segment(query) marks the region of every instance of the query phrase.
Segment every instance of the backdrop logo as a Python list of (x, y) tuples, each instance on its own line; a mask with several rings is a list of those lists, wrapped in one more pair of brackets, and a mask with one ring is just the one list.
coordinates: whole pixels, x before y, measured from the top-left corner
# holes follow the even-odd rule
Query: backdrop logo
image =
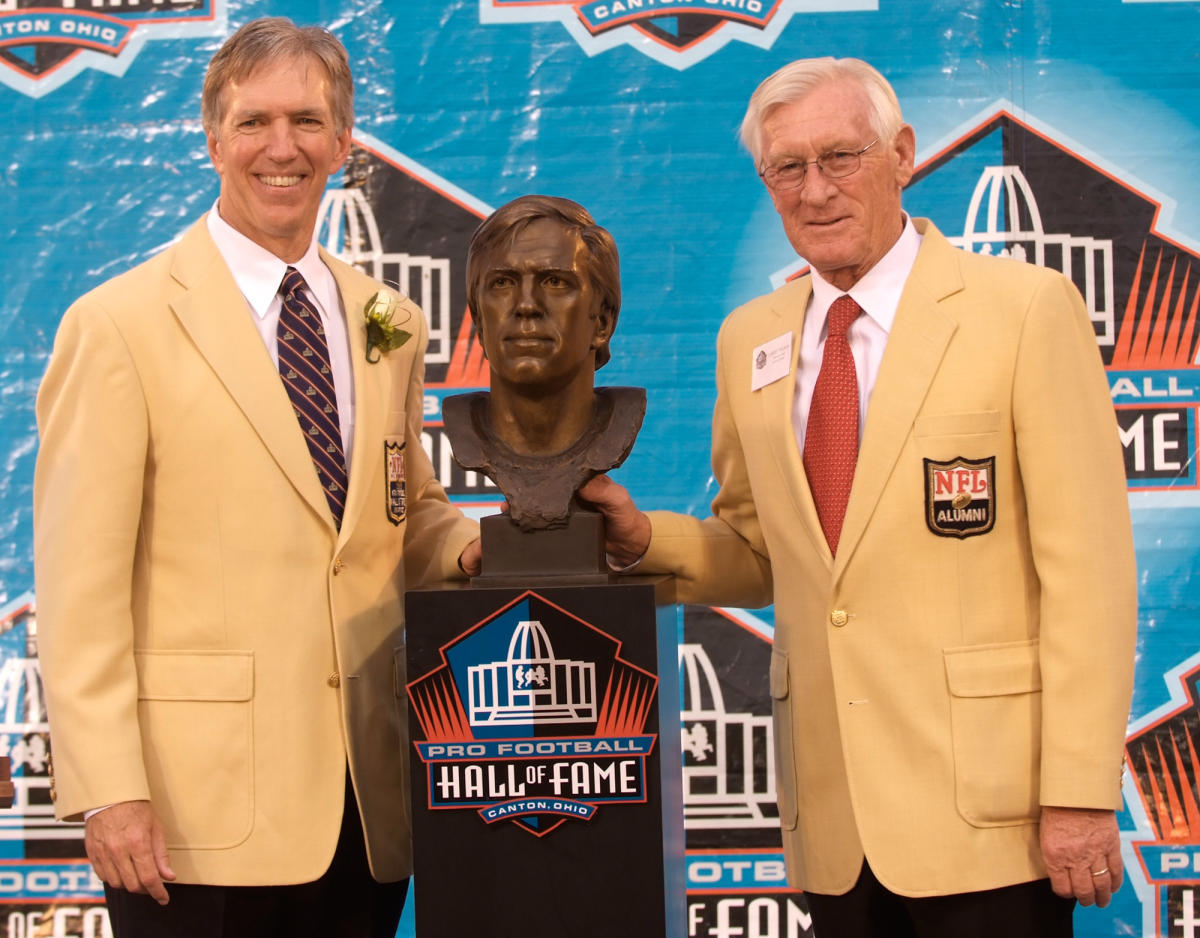
[(32, 97), (43, 96), (90, 67), (114, 75), (122, 75), (147, 39), (219, 34), (223, 28), (224, 0), (103, 0), (0, 0), (0, 78), (5, 84)]
[(621, 659), (618, 640), (529, 590), (442, 648), (442, 665), (408, 685), (410, 705), (425, 737), (413, 741), (425, 773), (430, 810), (473, 810), (489, 825), (507, 819), (540, 837), (571, 818), (590, 820), (601, 806), (646, 803), (646, 763), (657, 737), (644, 732), (656, 695), (657, 677)]
[(590, 56), (625, 43), (662, 63), (682, 70), (711, 55), (734, 39), (769, 49), (793, 14), (876, 10), (878, 0), (550, 0), (533, 4), (525, 0), (480, 0), (481, 23), (561, 22)]
[[(1197, 692), (1200, 668), (1193, 667), (1178, 677), (1187, 701), (1128, 736), (1126, 752), (1127, 764), (1137, 792), (1138, 812), (1144, 819), (1131, 845), (1145, 882), (1156, 890), (1154, 934), (1166, 936), (1193, 936), (1200, 925), (1200, 790), (1200, 711)], [(1142, 840), (1148, 826), (1150, 837)]]
[(319, 212), (318, 237), (326, 249), (413, 299), (427, 316), (428, 344), (425, 355), (424, 422), (422, 442), (443, 487), (455, 502), (493, 503), (499, 499), (498, 491), (488, 477), (461, 469), (453, 460), (451, 448), (442, 426), (441, 401), (446, 395), (489, 387), (488, 367), (467, 309), (465, 275), (466, 254), (471, 234), (492, 209), (470, 194), (370, 135), (356, 133), (342, 188), (327, 190)]

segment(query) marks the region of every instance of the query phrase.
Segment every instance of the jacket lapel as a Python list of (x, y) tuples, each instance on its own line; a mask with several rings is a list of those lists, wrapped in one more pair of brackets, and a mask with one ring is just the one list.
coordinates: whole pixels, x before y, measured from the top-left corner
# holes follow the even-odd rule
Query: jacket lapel
[[(392, 390), (391, 380), (392, 368), (385, 358), (373, 363), (366, 361), (366, 330), (364, 320), (364, 308), (378, 286), (356, 270), (332, 257), (322, 249), (321, 257), (333, 273), (338, 285), (345, 314), (355, 392), (355, 425), (351, 464), (348, 468), (349, 486), (339, 540), (344, 542), (353, 531), (369, 499), (369, 488), (373, 480), (372, 461), (385, 459), (381, 448)], [(406, 346), (389, 354), (412, 353)]]
[(864, 433), (834, 567), (835, 579), (845, 567), (864, 532), (908, 436), (956, 327), (956, 321), (938, 306), (942, 300), (964, 288), (952, 246), (927, 222), (915, 221), (924, 238), (917, 260), (906, 282), (869, 405)]
[(251, 321), (251, 312), (206, 229), (203, 218), (184, 234), (172, 260), (172, 275), (183, 289), (168, 305), (254, 429), (286, 477), (310, 506), (333, 527), (333, 522), (294, 411), (264, 343)]

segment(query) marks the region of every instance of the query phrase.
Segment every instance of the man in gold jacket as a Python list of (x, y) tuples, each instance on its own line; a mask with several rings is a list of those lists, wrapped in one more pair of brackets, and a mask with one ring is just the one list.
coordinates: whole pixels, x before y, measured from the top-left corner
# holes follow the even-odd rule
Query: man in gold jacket
[(816, 59), (793, 63), (766, 80), (752, 97), (742, 132), (794, 247), (813, 271), (733, 312), (720, 329), (712, 454), (719, 491), (708, 519), (636, 510), (621, 487), (601, 477), (580, 491), (604, 510), (615, 562), (641, 561), (641, 572), (675, 572), (679, 601), (749, 607), (774, 601), (776, 629), (768, 682), (773, 702), (779, 810), (790, 883), (805, 890), (820, 938), (1070, 936), (1074, 902), (1105, 904), (1123, 879), (1117, 824), (1123, 742), (1132, 684), (1136, 619), (1135, 564), (1117, 429), (1092, 327), (1076, 288), (1058, 273), (1013, 260), (980, 257), (953, 248), (930, 222), (903, 213), (900, 192), (913, 175), (915, 139), (885, 78), (861, 60)]
[[(37, 404), (41, 441), (35, 481), (35, 541), (40, 653), (51, 729), (57, 815), (86, 819), (86, 850), (102, 880), (117, 936), (394, 935), (410, 873), (402, 595), (406, 587), (478, 569), (477, 528), (449, 505), (420, 443), (426, 322), (418, 307), (385, 291), (376, 305), (391, 309), (393, 343), (369, 345), (365, 311), (384, 287), (317, 248), (315, 230), (322, 189), (349, 154), (353, 87), (345, 51), (331, 33), (266, 18), (245, 25), (217, 52), (206, 77), (202, 110), (210, 154), (221, 181), (218, 204), (166, 251), (81, 298), (65, 315)], [(285, 315), (313, 325), (313, 345), (289, 351), (299, 334)], [(311, 397), (328, 402), (314, 418), (302, 409)]]

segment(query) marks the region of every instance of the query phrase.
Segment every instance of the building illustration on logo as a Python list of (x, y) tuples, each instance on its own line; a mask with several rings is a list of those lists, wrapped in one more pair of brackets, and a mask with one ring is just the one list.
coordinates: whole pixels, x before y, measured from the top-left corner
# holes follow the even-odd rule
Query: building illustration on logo
[(967, 208), (961, 236), (948, 236), (949, 241), (968, 252), (1009, 257), (1058, 270), (1079, 285), (1096, 332), (1098, 346), (1114, 346), (1116, 337), (1115, 329), (1112, 239), (1045, 231), (1035, 194), (1019, 165), (987, 166), (981, 172)]
[(473, 727), (508, 723), (536, 725), (586, 723), (596, 721), (595, 663), (556, 658), (548, 634), (539, 621), (521, 621), (513, 632), (505, 660), (469, 666), (469, 722)]
[(727, 711), (718, 673), (702, 643), (685, 642), (678, 647), (682, 702), (680, 715), (683, 761), (684, 824), (686, 829), (776, 828), (779, 823), (775, 811), (776, 792), (770, 716)]
[(452, 324), (450, 283), (451, 263), (449, 258), (384, 249), (375, 213), (359, 186), (326, 190), (319, 208), (317, 238), (328, 250), (376, 279), (394, 286), (417, 303), (426, 315), (429, 337), (425, 360), (428, 365), (448, 365), (451, 359), (452, 344), (451, 335)]
[(770, 49), (790, 19), (796, 14), (829, 13), (878, 10), (878, 0), (723, 0), (719, 3), (714, 0), (547, 0), (531, 4), (528, 0), (480, 0), (480, 23), (489, 24), (560, 22), (589, 56), (626, 44), (659, 62), (680, 70), (702, 61), (734, 40)]
[(73, 0), (5, 0), (0, 3), (0, 82), (35, 99), (55, 90), (85, 70), (90, 69), (122, 76), (147, 40), (220, 35), (225, 31), (225, 0), (107, 0), (103, 3), (78, 4)]

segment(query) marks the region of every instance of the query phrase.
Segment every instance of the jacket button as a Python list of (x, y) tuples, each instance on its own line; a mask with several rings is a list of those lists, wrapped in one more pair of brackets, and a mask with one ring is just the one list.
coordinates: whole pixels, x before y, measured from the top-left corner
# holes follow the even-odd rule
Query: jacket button
[(343, 561), (339, 558), (334, 561), (332, 569), (332, 573), (336, 576), (340, 573), (344, 566)]
[(837, 609), (831, 612), (830, 617), (830, 621), (833, 626), (837, 628), (843, 627), (848, 623), (849, 615), (845, 610)]
[(331, 673), (327, 679), (327, 684), (332, 688), (337, 688), (340, 684), (340, 677), (339, 673), (335, 671), (336, 672)]

